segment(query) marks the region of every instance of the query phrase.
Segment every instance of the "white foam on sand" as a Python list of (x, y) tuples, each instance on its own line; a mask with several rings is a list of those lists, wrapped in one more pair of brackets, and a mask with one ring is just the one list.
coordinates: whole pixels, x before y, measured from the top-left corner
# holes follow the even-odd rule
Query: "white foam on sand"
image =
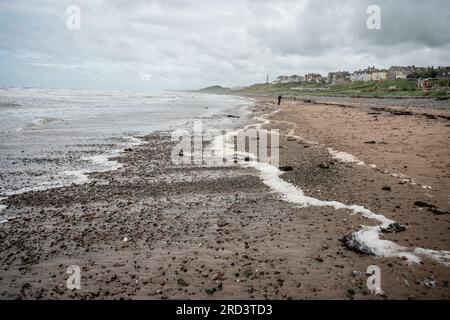
[[(306, 144), (313, 145), (319, 145), (318, 142), (306, 139), (300, 136), (294, 134), (297, 127), (296, 123), (288, 121), (274, 120), (266, 119), (272, 116), (281, 111), (281, 109), (276, 110), (263, 116), (258, 116), (254, 117), (254, 121), (259, 121), (259, 123), (247, 125), (244, 130), (251, 128), (260, 129), (263, 125), (267, 125), (271, 123), (284, 123), (292, 126), (291, 130), (285, 135), (289, 140), (289, 138), (296, 139)], [(360, 160), (351, 154), (328, 147), (327, 150), (332, 157), (334, 159), (344, 163), (352, 163), (361, 166), (365, 166), (366, 164), (364, 161)], [(382, 170), (378, 168), (376, 164), (371, 164), (367, 166), (382, 173), (388, 174), (396, 178), (403, 178), (401, 182), (406, 183), (416, 187), (417, 183), (413, 179), (401, 174), (392, 173), (387, 170)], [(423, 189), (427, 189), (432, 190), (432, 186), (422, 185), (418, 185)], [(326, 147), (325, 145), (321, 145), (320, 146)]]
[[(8, 207), (5, 205), (0, 204), (0, 213), (5, 209)], [(0, 202), (8, 198), (2, 197), (4, 198), (0, 198)]]
[(327, 148), (328, 151), (331, 156), (335, 159), (342, 162), (349, 163), (353, 163), (357, 165), (365, 165), (365, 163), (357, 158), (351, 154), (336, 150), (335, 150), (331, 148)]
[[(114, 150), (108, 154), (104, 154), (87, 157), (83, 157), (82, 160), (89, 161), (96, 165), (102, 166), (104, 169), (94, 170), (97, 172), (114, 171), (119, 169), (123, 167), (121, 163), (116, 160), (111, 160), (111, 158), (119, 156), (127, 148), (133, 146), (137, 146), (141, 145), (145, 143), (142, 139), (132, 136), (126, 136), (125, 139), (129, 140), (126, 146), (122, 149), (118, 149)], [(84, 174), (87, 172), (78, 171)], [(71, 173), (76, 173), (75, 171)]]
[[(341, 210), (345, 209), (369, 219), (375, 220), (379, 222), (380, 226), (361, 226), (361, 230), (353, 234), (354, 238), (376, 256), (390, 258), (394, 257), (399, 258), (407, 258), (410, 263), (419, 263), (422, 257), (427, 257), (445, 265), (450, 267), (450, 251), (438, 251), (420, 248), (410, 248), (401, 246), (391, 241), (380, 238), (383, 229), (387, 228), (396, 222), (380, 214), (377, 214), (364, 207), (357, 205), (348, 205), (335, 201), (326, 201), (306, 196), (301, 189), (291, 183), (284, 181), (280, 176), (284, 173), (273, 165), (256, 161), (257, 157), (252, 154), (235, 151), (232, 137), (236, 136), (239, 131), (215, 137), (212, 142), (211, 147), (220, 154), (225, 151), (226, 157), (232, 157), (242, 166), (255, 168), (258, 171), (263, 182), (273, 190), (281, 195), (282, 199), (288, 202), (293, 203), (303, 208), (316, 206), (321, 207), (331, 207), (337, 210)], [(245, 157), (250, 158), (250, 161), (244, 161)]]
[(138, 146), (146, 143), (145, 142), (145, 141), (138, 137), (132, 136), (127, 136), (124, 138), (130, 141), (129, 144), (131, 146)]
[(115, 160), (113, 160), (109, 159), (115, 156), (119, 153), (119, 151), (115, 151), (116, 155), (113, 154), (109, 155), (104, 155), (106, 154), (87, 157), (83, 157), (82, 160), (89, 161), (96, 165), (98, 165), (104, 167), (103, 169), (97, 170), (95, 170), (100, 172), (107, 171), (112, 171), (120, 169), (123, 165), (122, 164)]
[[(363, 228), (354, 234), (355, 239), (360, 243), (365, 245), (370, 251), (377, 256), (386, 257), (406, 257), (410, 261), (416, 263), (420, 262), (419, 255), (423, 255), (423, 251), (412, 252), (413, 250), (398, 245), (391, 241), (380, 239), (382, 229), (388, 228), (394, 221), (380, 214), (377, 214), (359, 205), (348, 205), (335, 201), (325, 201), (306, 196), (301, 190), (292, 184), (285, 181), (280, 177), (283, 173), (275, 167), (271, 165), (254, 161), (250, 161), (243, 165), (249, 166), (258, 170), (263, 181), (267, 185), (273, 190), (280, 194), (283, 200), (299, 205), (301, 207), (331, 207), (337, 210), (348, 209), (354, 214), (358, 214), (367, 218), (380, 222), (380, 226), (360, 226)], [(434, 253), (427, 252), (427, 255), (434, 255), (440, 262), (450, 263), (450, 252), (439, 252), (438, 256)]]
[[(5, 217), (0, 217), (0, 224), (3, 224), (8, 222), (9, 220)], [(5, 205), (0, 204), (0, 215), (2, 211), (8, 207)], [(0, 203), (3, 200), (8, 199), (3, 197), (1, 198), (0, 199)]]
[(89, 182), (89, 177), (88, 179), (87, 173), (90, 173), (86, 170), (79, 170), (75, 171), (63, 171), (62, 173), (65, 175), (71, 176), (75, 178), (76, 179), (72, 181), (72, 184), (79, 185)]
[[(82, 158), (81, 160), (90, 161), (94, 164), (105, 167), (103, 169), (95, 170), (97, 172), (116, 171), (124, 166), (116, 160), (111, 160), (110, 158), (117, 156), (127, 148), (114, 150), (109, 155), (105, 154)], [(42, 183), (38, 186), (24, 188), (8, 193), (8, 196), (20, 194), (33, 191), (42, 191), (62, 187), (68, 185), (62, 181), (58, 182), (51, 181), (53, 182), (46, 182)], [(93, 170), (89, 170), (83, 169), (84, 170), (66, 171), (61, 172), (62, 175), (71, 176), (73, 179), (70, 184), (75, 185), (81, 185), (89, 182), (90, 180), (87, 174), (94, 172)], [(130, 141), (129, 142), (126, 147), (133, 146), (138, 146), (146, 143), (142, 139), (132, 136), (128, 136), (124, 138)], [(9, 222), (8, 218), (4, 219), (0, 217), (0, 224)], [(0, 204), (0, 213), (8, 206)], [(0, 202), (6, 198), (0, 198)]]

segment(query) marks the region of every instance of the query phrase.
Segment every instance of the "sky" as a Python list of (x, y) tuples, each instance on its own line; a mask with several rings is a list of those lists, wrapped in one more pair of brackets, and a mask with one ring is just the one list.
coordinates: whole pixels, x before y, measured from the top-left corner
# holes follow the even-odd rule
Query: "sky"
[[(195, 89), (211, 85), (240, 86), (265, 82), (267, 73), (272, 81), (278, 75), (304, 74), (314, 72), (325, 75), (331, 71), (352, 71), (372, 66), (387, 68), (392, 65), (438, 66), (450, 65), (450, 1), (446, 0), (251, 0), (161, 0), (157, 1), (129, 0), (0, 0), (0, 86), (15, 86), (155, 91), (165, 89)], [(369, 29), (366, 22), (372, 16), (366, 12), (369, 5), (377, 5), (380, 9), (381, 29)], [(67, 22), (74, 22), (72, 12), (67, 12), (69, 5), (76, 5), (80, 10), (80, 29), (68, 28)]]

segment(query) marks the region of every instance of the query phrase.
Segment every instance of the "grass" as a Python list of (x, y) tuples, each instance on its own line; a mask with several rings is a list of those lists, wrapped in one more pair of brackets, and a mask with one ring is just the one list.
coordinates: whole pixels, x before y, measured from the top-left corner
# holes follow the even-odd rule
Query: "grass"
[(346, 84), (308, 84), (304, 83), (300, 84), (296, 83), (286, 84), (257, 84), (238, 90), (233, 90), (229, 93), (255, 95), (279, 95), (300, 96), (304, 95), (309, 96), (338, 96), (361, 97), (441, 97), (450, 97), (449, 93), (448, 80), (439, 80), (433, 83), (433, 88), (427, 92), (421, 89), (416, 89), (416, 80), (388, 80), (377, 82), (357, 82)]

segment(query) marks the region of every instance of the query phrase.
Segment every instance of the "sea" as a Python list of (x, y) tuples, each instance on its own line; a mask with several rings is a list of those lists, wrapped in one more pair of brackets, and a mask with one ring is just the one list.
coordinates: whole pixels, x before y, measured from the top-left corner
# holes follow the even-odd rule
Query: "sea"
[(110, 159), (120, 154), (126, 148), (143, 143), (140, 137), (158, 131), (168, 131), (176, 129), (192, 130), (194, 121), (201, 121), (205, 129), (232, 129), (245, 122), (250, 115), (249, 107), (253, 104), (252, 100), (234, 96), (179, 92), (160, 92), (152, 93), (119, 91), (26, 88), (0, 88), (0, 200), (14, 194), (88, 182), (87, 172), (102, 172), (121, 168), (121, 163)]

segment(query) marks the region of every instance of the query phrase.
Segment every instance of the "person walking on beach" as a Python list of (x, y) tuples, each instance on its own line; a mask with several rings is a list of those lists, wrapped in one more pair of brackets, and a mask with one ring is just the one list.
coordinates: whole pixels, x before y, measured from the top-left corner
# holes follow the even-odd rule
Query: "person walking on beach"
[(283, 98), (282, 96), (278, 96), (278, 105), (280, 105)]

